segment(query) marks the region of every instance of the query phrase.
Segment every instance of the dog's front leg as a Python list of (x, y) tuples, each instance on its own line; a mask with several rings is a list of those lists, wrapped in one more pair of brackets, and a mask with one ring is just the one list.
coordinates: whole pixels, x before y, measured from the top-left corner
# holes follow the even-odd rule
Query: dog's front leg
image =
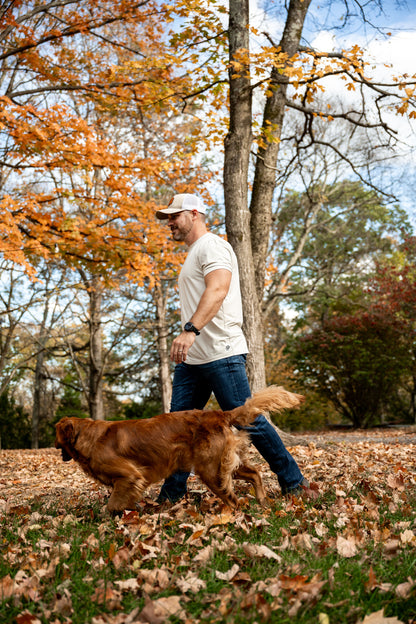
[(148, 484), (142, 474), (137, 474), (134, 476), (115, 478), (113, 485), (113, 490), (107, 504), (107, 508), (110, 513), (118, 513), (123, 511), (126, 509), (134, 509), (137, 502), (141, 499), (142, 495)]

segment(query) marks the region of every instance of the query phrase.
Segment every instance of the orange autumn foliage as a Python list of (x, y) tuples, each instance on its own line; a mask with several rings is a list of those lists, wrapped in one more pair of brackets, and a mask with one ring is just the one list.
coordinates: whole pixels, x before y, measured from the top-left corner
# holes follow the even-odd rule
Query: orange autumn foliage
[(0, 15), (2, 82), (5, 88), (0, 94), (0, 251), (6, 258), (23, 265), (33, 274), (37, 258), (62, 259), (71, 267), (84, 266), (109, 276), (122, 268), (126, 277), (151, 283), (160, 269), (173, 270), (181, 259), (166, 244), (166, 234), (154, 218), (154, 212), (173, 192), (192, 191), (208, 177), (194, 162), (195, 141), (186, 140), (188, 133), (197, 137), (196, 122), (178, 121), (178, 112), (167, 98), (176, 80), (172, 59), (165, 51), (163, 17), (169, 21), (169, 10), (149, 1), (137, 3), (109, 0), (97, 4), (92, 0), (77, 2), (37, 2), (29, 9), (23, 1), (10, 4)]

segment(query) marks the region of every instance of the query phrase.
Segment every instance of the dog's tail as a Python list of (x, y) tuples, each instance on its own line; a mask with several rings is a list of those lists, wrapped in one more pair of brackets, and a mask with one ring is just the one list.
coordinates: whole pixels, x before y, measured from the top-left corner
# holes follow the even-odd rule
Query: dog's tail
[(256, 393), (251, 397), (246, 400), (245, 404), (225, 413), (229, 418), (229, 423), (233, 425), (237, 424), (241, 426), (246, 426), (250, 424), (255, 420), (256, 416), (267, 411), (274, 412), (286, 409), (299, 407), (304, 400), (304, 396), (287, 391), (284, 388), (272, 385)]

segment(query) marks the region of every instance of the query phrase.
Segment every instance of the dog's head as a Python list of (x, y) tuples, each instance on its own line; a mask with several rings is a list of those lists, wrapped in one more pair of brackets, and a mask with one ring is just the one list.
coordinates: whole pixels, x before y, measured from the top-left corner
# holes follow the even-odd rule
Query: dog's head
[(55, 425), (56, 431), (55, 448), (61, 449), (63, 461), (69, 461), (74, 458), (76, 454), (75, 445), (78, 435), (79, 435), (80, 423), (83, 419), (72, 417), (64, 417)]

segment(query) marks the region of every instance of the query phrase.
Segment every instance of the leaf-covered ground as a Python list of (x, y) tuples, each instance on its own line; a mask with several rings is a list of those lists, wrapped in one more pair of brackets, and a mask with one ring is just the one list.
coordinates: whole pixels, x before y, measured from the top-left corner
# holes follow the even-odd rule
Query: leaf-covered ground
[(137, 510), (128, 511), (121, 517), (111, 518), (104, 509), (108, 490), (87, 478), (74, 462), (64, 463), (55, 449), (0, 451), (0, 517), (1, 539), (0, 580), (0, 622), (22, 624), (70, 623), (117, 624), (180, 622), (260, 622), (336, 624), (416, 624), (416, 430), (387, 430), (302, 436), (309, 444), (290, 448), (317, 495), (311, 500), (281, 497), (276, 479), (253, 450), (253, 460), (260, 465), (269, 497), (267, 509), (259, 508), (246, 484), (236, 484), (243, 507), (232, 514), (194, 477), (190, 478), (188, 499), (164, 509), (154, 502), (160, 485), (152, 487)]

